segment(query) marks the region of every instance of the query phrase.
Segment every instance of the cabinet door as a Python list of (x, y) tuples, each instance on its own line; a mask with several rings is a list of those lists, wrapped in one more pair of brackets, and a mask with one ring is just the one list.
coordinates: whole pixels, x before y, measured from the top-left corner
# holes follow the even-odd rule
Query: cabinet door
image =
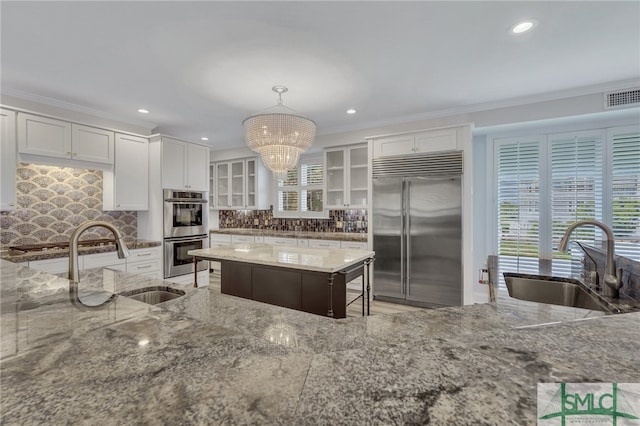
[(230, 162), (231, 176), (231, 207), (238, 208), (242, 208), (246, 207), (245, 198), (245, 164), (244, 160)]
[(217, 184), (216, 188), (217, 202), (217, 208), (225, 208), (230, 206), (230, 163), (216, 163), (216, 178)]
[(148, 168), (149, 164), (148, 157), (148, 140), (144, 138), (120, 134), (116, 134), (116, 155), (114, 171), (115, 175), (114, 190), (114, 210), (148, 210), (148, 181), (149, 177)]
[(453, 129), (446, 129), (430, 131), (415, 135), (415, 143), (416, 147), (415, 151), (424, 153), (429, 152), (433, 152), (455, 150), (457, 145), (457, 131), (454, 127)]
[(325, 151), (325, 179), (326, 197), (325, 208), (341, 208), (345, 207), (347, 203), (345, 190), (346, 176), (345, 164), (346, 164), (346, 149), (340, 149), (338, 150), (329, 150)]
[(379, 139), (374, 141), (373, 151), (374, 158), (388, 156), (409, 154), (414, 153), (415, 143), (414, 135), (402, 135)]
[(349, 163), (348, 174), (349, 178), (347, 183), (348, 193), (349, 196), (347, 201), (348, 207), (355, 208), (366, 208), (368, 201), (368, 149), (366, 145), (357, 147), (349, 148), (348, 153)]
[(186, 143), (168, 138), (162, 138), (162, 176), (163, 188), (172, 189), (185, 189), (187, 184), (186, 181), (186, 174), (185, 165), (187, 162), (187, 148)]
[(245, 189), (246, 199), (246, 207), (249, 208), (256, 209), (258, 205), (257, 200), (257, 164), (255, 159), (246, 160), (246, 185)]
[(77, 160), (88, 161), (106, 164), (114, 164), (114, 132), (87, 126), (71, 124), (72, 140), (72, 159)]
[(16, 134), (15, 124), (16, 114), (12, 111), (0, 109), (0, 184), (0, 211), (5, 211), (14, 210), (16, 207)]
[(71, 123), (23, 113), (18, 113), (18, 148), (20, 153), (70, 159), (72, 152), (72, 148)]
[(195, 144), (187, 144), (188, 157), (187, 155), (188, 162), (186, 167), (187, 179), (187, 185), (190, 190), (207, 191), (208, 179), (209, 157), (209, 149), (208, 147)]

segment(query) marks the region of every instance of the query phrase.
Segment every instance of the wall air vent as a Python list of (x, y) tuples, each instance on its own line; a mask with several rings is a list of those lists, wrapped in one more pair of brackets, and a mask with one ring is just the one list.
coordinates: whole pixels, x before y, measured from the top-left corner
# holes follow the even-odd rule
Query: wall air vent
[(640, 88), (633, 88), (620, 91), (610, 92), (604, 93), (604, 109), (614, 109), (631, 107), (636, 106), (640, 106)]

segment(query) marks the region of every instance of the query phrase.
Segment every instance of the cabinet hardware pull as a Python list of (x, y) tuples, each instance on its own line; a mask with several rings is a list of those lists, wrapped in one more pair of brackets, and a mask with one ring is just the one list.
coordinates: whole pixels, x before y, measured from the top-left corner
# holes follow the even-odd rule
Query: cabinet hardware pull
[(138, 266), (137, 269), (145, 269), (150, 268), (153, 266), (151, 265), (146, 265), (144, 266)]
[(153, 253), (143, 253), (141, 254), (137, 254), (137, 257), (149, 256)]

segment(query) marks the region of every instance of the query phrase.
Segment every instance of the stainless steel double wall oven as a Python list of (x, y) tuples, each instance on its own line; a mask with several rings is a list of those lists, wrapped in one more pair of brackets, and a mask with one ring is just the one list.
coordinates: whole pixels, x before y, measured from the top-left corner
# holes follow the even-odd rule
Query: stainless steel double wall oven
[[(166, 189), (163, 191), (164, 205), (164, 278), (169, 278), (187, 274), (194, 273), (193, 257), (186, 255), (189, 250), (208, 248), (208, 208), (207, 193), (200, 191), (183, 191)], [(208, 266), (206, 261), (200, 260), (197, 265), (198, 271), (206, 270)]]

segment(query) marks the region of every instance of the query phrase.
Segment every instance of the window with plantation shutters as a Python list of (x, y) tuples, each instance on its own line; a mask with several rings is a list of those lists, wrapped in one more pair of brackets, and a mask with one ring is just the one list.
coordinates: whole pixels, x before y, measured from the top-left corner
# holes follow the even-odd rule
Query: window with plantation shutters
[[(552, 273), (568, 272), (571, 267), (569, 255), (557, 251), (558, 243), (569, 225), (580, 220), (596, 219), (611, 227), (616, 240), (616, 254), (640, 261), (640, 125), (543, 135), (529, 138), (494, 139), (495, 182), (497, 205), (497, 253), (502, 255), (501, 262), (518, 263), (520, 271), (524, 272), (523, 265), (539, 258), (554, 258)], [(579, 241), (599, 248), (605, 238), (600, 228), (585, 226), (576, 229), (572, 234), (572, 241)]]
[(616, 254), (628, 257), (640, 261), (640, 129), (637, 125), (632, 127), (618, 128), (610, 130), (611, 160), (611, 220), (612, 230), (616, 239)]
[[(550, 210), (553, 258), (567, 260), (567, 262), (557, 261), (553, 263), (554, 273), (571, 273), (571, 255), (557, 251), (557, 247), (568, 226), (573, 223), (580, 220), (595, 220), (602, 221), (603, 213), (603, 153), (604, 131), (552, 134), (548, 136), (548, 143), (550, 147)], [(572, 234), (572, 240), (582, 242), (592, 246), (599, 246), (602, 238), (600, 229), (592, 226), (578, 227)]]
[(500, 255), (538, 257), (539, 243), (540, 189), (540, 174), (539, 170), (540, 154), (539, 142), (535, 140), (508, 140), (499, 140), (497, 151), (497, 169), (498, 237), (498, 249)]
[(277, 180), (277, 207), (274, 213), (274, 217), (307, 217), (324, 218), (325, 216), (322, 202), (323, 196), (323, 182), (324, 170), (322, 157), (303, 157), (296, 168), (288, 171), (285, 177)]

